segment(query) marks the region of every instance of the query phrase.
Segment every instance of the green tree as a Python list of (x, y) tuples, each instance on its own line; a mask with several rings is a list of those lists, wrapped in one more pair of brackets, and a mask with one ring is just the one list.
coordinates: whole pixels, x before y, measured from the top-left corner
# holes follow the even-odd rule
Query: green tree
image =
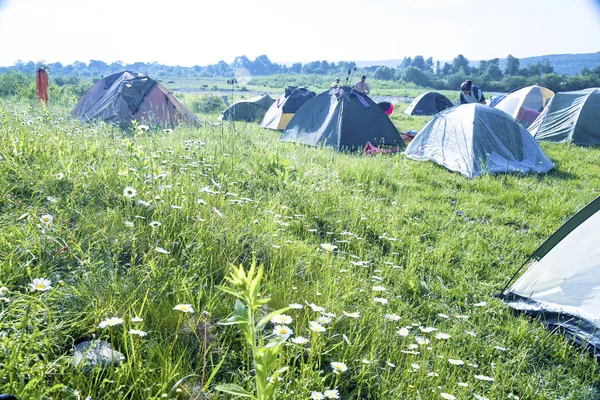
[(555, 73), (548, 74), (544, 74), (539, 78), (538, 83), (539, 85), (547, 87), (555, 91), (559, 91), (565, 78)]
[(417, 85), (426, 87), (430, 85), (431, 80), (427, 74), (423, 71), (416, 67), (413, 66), (405, 68), (402, 72), (401, 75), (402, 80), (413, 83)]
[(390, 67), (382, 66), (378, 68), (377, 69), (373, 76), (374, 78), (384, 80), (393, 80), (395, 77), (395, 69)]
[(469, 62), (467, 58), (466, 58), (461, 54), (460, 54), (453, 60), (452, 65), (452, 70), (455, 74), (456, 73), (462, 68), (466, 74), (470, 74), (471, 72), (471, 67), (469, 66)]
[(506, 61), (506, 65), (504, 73), (506, 75), (517, 75), (519, 71), (520, 63), (519, 59), (514, 57), (513, 56), (509, 54), (507, 57)]

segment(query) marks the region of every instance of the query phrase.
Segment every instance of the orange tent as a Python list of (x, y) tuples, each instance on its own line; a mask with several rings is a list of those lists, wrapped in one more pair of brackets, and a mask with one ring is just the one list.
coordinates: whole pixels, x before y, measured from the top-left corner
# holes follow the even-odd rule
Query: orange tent
[(48, 76), (46, 72), (43, 68), (38, 68), (36, 75), (36, 87), (37, 99), (44, 102), (47, 106), (48, 100)]

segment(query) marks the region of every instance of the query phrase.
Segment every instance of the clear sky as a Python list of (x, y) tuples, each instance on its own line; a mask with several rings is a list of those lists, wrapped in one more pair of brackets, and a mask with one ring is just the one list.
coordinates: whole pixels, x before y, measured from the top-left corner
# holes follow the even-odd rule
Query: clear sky
[(129, 63), (137, 61), (186, 66), (211, 64), (223, 60), (230, 64), (236, 56), (245, 55), (252, 60), (263, 53), (273, 62), (346, 61), (399, 59), (407, 56), (421, 55), (439, 60), (450, 60), (460, 53), (471, 60), (502, 58), (509, 54), (518, 58), (548, 54), (600, 52), (600, 0), (293, 0), (100, 0), (0, 0), (0, 66), (11, 66), (18, 60), (71, 63), (77, 61), (101, 60), (108, 63), (119, 61)]

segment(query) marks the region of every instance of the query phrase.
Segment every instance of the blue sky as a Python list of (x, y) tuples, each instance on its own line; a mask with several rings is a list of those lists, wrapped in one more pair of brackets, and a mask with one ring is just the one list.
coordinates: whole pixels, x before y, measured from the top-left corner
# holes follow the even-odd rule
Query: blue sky
[(439, 60), (450, 60), (460, 53), (471, 60), (489, 59), (510, 54), (518, 58), (549, 54), (600, 52), (600, 0), (293, 0), (238, 0), (216, 1), (188, 0), (107, 0), (99, 1), (77, 0), (0, 0), (0, 66), (13, 65), (17, 60), (71, 63), (76, 60), (86, 62), (92, 59), (108, 62), (120, 61), (128, 63), (138, 61), (187, 66), (211, 64), (223, 60), (229, 63), (238, 55), (245, 55), (252, 59), (264, 53), (274, 62), (327, 60), (332, 61), (347, 61), (401, 59), (405, 56), (421, 55)]

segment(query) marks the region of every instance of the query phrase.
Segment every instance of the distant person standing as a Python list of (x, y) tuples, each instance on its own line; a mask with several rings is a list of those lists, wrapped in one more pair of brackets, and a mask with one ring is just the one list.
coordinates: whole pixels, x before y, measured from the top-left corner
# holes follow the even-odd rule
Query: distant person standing
[(362, 75), (360, 79), (360, 80), (355, 83), (353, 88), (354, 90), (365, 94), (369, 94), (370, 92), (370, 88), (368, 84), (366, 82), (366, 75)]
[(341, 86), (340, 79), (339, 77), (335, 79), (335, 81), (331, 84), (330, 88), (339, 88)]
[(479, 87), (473, 84), (471, 80), (467, 80), (462, 83), (460, 89), (461, 90), (460, 97), (460, 104), (477, 103), (481, 103), (485, 104), (485, 97), (483, 93)]

